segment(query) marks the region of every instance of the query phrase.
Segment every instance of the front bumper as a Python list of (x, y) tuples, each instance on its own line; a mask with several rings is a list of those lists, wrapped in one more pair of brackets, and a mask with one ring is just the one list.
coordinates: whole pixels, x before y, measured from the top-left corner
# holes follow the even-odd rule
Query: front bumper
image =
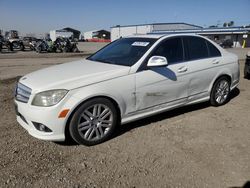
[(47, 133), (48, 132), (43, 132), (39, 131), (33, 127), (32, 126), (30, 120), (27, 125), (26, 121), (25, 123), (22, 118), (19, 117), (21, 116), (17, 116), (17, 121), (23, 128), (27, 130), (30, 135), (38, 139), (50, 141), (64, 141), (65, 139), (65, 137), (64, 133), (58, 134), (53, 132)]
[[(16, 114), (17, 121), (23, 128), (27, 130), (30, 135), (36, 138), (44, 140), (53, 141), (64, 141), (65, 139), (65, 129), (66, 121), (67, 120), (58, 118), (58, 114), (60, 113), (60, 107), (49, 108), (32, 106), (26, 103), (23, 103), (15, 100)], [(36, 123), (41, 123), (53, 131), (50, 132), (46, 132), (38, 130), (34, 125), (34, 121)]]

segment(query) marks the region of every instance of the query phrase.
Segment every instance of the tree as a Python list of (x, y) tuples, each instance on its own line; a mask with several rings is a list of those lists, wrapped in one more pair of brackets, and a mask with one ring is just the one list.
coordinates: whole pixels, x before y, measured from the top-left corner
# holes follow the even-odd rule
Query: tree
[(229, 28), (230, 27), (234, 25), (234, 21), (230, 21), (228, 24)]
[(229, 21), (231, 22), (225, 22), (223, 25), (223, 27), (230, 27), (234, 26), (234, 21)]

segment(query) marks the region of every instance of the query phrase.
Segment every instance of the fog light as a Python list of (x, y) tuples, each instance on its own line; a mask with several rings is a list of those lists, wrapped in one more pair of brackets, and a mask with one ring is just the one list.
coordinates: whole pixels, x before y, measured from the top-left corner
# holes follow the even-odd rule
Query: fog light
[(41, 131), (45, 131), (45, 125), (41, 124), (39, 124), (38, 129)]
[(40, 131), (45, 132), (51, 132), (53, 131), (44, 125), (40, 123), (34, 122), (32, 122), (35, 128)]

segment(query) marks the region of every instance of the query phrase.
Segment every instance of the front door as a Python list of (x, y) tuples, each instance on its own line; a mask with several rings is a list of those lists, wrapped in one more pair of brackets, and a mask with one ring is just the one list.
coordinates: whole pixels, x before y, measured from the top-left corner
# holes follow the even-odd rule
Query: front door
[(187, 64), (188, 63), (184, 62), (183, 45), (182, 38), (178, 37), (167, 39), (159, 44), (151, 54), (148, 58), (155, 56), (162, 56), (166, 57), (168, 61), (168, 65), (164, 67), (148, 67), (136, 73), (136, 109), (141, 110), (160, 105), (169, 106), (181, 104), (185, 104), (187, 100), (187, 89), (189, 80), (188, 77), (188, 69)]

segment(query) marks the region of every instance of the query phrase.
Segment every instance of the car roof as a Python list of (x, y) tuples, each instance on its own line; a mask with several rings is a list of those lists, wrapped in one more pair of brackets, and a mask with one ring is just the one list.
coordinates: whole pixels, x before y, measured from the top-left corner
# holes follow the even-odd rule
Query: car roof
[(201, 35), (193, 34), (133, 34), (135, 35), (131, 35), (123, 38), (151, 38), (158, 39), (163, 37), (167, 37), (180, 36), (199, 36)]

